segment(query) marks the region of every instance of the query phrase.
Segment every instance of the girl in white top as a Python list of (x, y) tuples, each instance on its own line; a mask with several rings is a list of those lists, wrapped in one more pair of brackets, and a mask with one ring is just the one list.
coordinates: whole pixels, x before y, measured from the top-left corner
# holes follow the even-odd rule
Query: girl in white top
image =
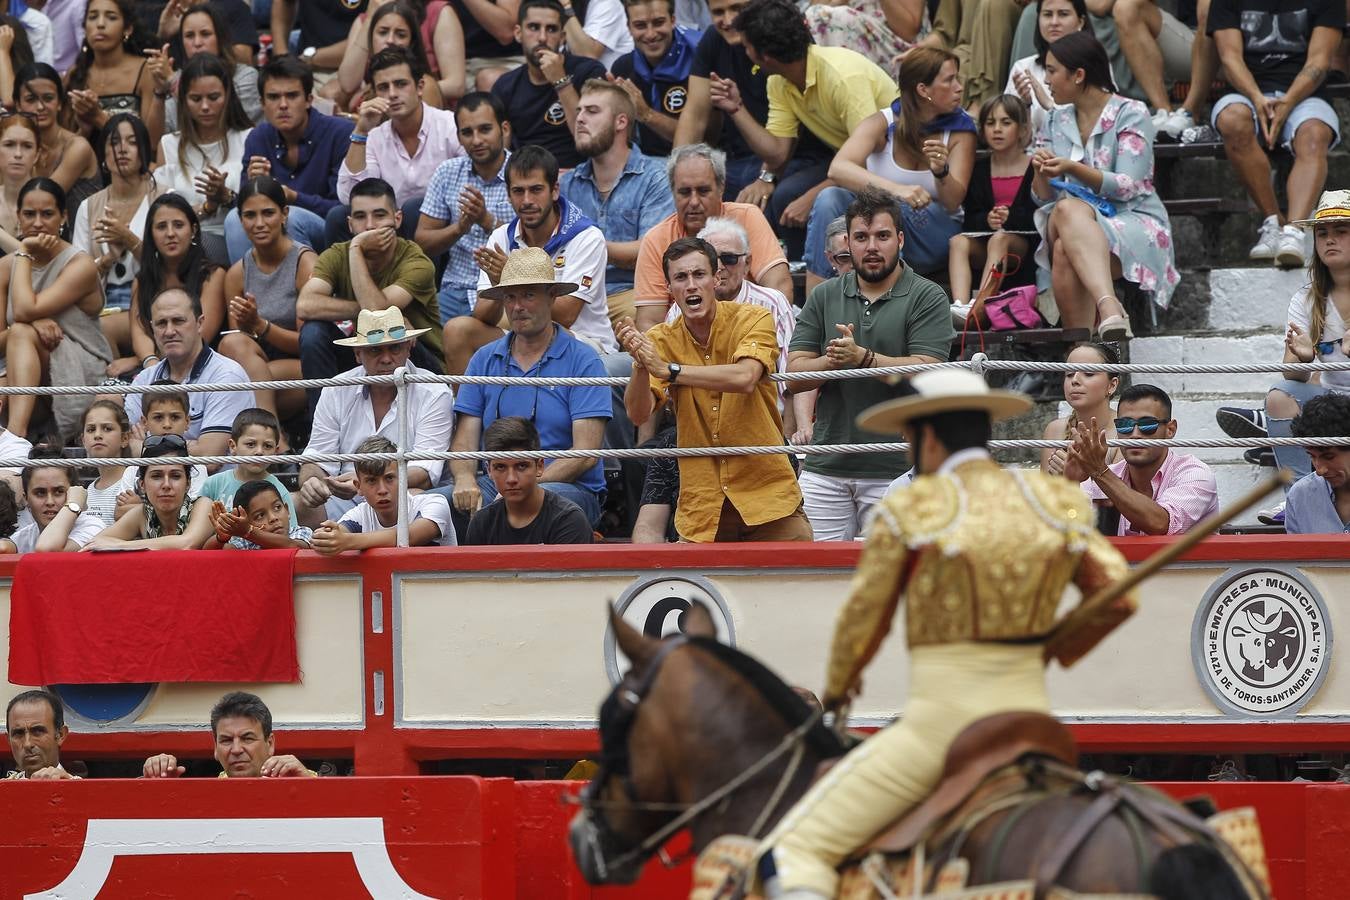
[(1047, 86), (1044, 64), (1048, 46), (1063, 35), (1089, 27), (1088, 13), (1084, 0), (1037, 0), (1037, 29), (1034, 36), (1036, 54), (1019, 59), (1013, 63), (1004, 93), (1019, 95), (1031, 110), (1032, 135), (1039, 133), (1045, 123), (1049, 110), (1055, 106)]
[[(107, 400), (96, 400), (85, 412), (81, 421), (81, 441), (88, 459), (114, 459), (126, 456), (130, 435), (130, 426), (122, 403)], [(105, 527), (115, 524), (118, 494), (123, 489), (120, 485), (126, 466), (99, 466), (97, 478), (87, 486), (87, 510), (101, 518)]]
[(207, 256), (224, 264), (228, 259), (224, 241), (224, 222), (226, 213), (233, 204), (240, 181), (245, 140), (252, 128), (236, 96), (224, 63), (216, 55), (203, 53), (194, 57), (185, 66), (178, 88), (178, 134), (165, 134), (160, 143), (155, 180), (163, 186), (188, 198), (198, 215)]

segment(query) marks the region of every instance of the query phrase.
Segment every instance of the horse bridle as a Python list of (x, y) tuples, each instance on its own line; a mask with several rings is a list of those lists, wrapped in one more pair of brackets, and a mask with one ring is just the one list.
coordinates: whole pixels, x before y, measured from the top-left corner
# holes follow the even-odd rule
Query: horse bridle
[[(621, 805), (599, 800), (599, 792), (612, 773), (604, 767), (581, 794), (578, 801), (594, 828), (587, 832), (599, 876), (607, 880), (608, 871), (636, 862), (644, 862), (659, 850), (671, 837), (692, 824), (710, 809), (729, 800), (734, 793), (789, 751), (792, 757), (765, 806), (757, 817), (747, 836), (757, 839), (800, 768), (804, 756), (806, 735), (820, 722), (824, 710), (817, 709), (799, 725), (786, 735), (774, 749), (703, 798), (691, 804), (647, 802), (634, 799), (623, 805), (627, 809), (648, 812), (680, 812), (670, 822), (613, 860), (606, 860), (601, 835), (618, 838), (603, 816), (603, 808)], [(624, 705), (628, 716), (635, 718), (638, 707), (650, 691), (662, 665), (671, 652), (690, 643), (682, 633), (665, 640), (639, 681), (629, 688), (627, 674), (616, 687), (613, 695), (617, 702)], [(625, 775), (629, 797), (636, 796), (631, 780)], [(624, 733), (625, 751), (628, 735)]]

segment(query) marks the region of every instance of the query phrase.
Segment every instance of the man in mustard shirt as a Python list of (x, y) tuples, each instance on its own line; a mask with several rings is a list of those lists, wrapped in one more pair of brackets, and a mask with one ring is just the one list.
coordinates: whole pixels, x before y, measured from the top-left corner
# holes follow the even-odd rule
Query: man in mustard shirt
[[(631, 420), (639, 427), (670, 397), (675, 411), (678, 446), (703, 447), (783, 444), (776, 386), (765, 377), (775, 369), (779, 351), (772, 314), (764, 307), (716, 300), (714, 285), (719, 257), (707, 240), (686, 237), (674, 241), (664, 253), (662, 264), (671, 293), (682, 314), (675, 322), (656, 325), (643, 334), (627, 316), (621, 321), (616, 335), (635, 360), (623, 400)], [(675, 523), (681, 539), (692, 542), (812, 540), (812, 531), (802, 508), (802, 495), (786, 455), (679, 457), (680, 487)]]
[[(872, 406), (858, 417), (860, 426), (874, 432), (903, 433), (920, 474), (911, 485), (893, 490), (878, 504), (848, 600), (837, 618), (823, 703), (837, 712), (854, 691), (858, 676), (877, 649), (903, 596), (908, 602), (906, 625), (910, 664), (910, 694), (900, 720), (851, 751), (794, 806), (764, 842), (756, 870), (768, 898), (834, 898), (838, 863), (920, 802), (938, 785), (948, 746), (971, 722), (1006, 711), (1049, 711), (1041, 637), (1051, 630), (1063, 590), (1072, 580), (1085, 597), (1125, 575), (1125, 559), (1096, 532), (1091, 507), (1076, 483), (1030, 470), (1002, 470), (986, 450), (993, 421), (1020, 414), (1032, 406), (1026, 395), (989, 390), (980, 376), (962, 370), (937, 370), (918, 374), (902, 387), (902, 397)], [(1069, 634), (1056, 635), (1055, 656), (1066, 665), (1080, 657), (1134, 611), (1136, 600), (1131, 592)]]

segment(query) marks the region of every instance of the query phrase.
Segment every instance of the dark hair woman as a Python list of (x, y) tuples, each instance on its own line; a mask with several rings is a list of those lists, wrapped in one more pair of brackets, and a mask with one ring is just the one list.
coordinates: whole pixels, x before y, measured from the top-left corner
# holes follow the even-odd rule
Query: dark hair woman
[(152, 139), (157, 140), (163, 128), (163, 85), (169, 74), (170, 61), (163, 49), (147, 48), (138, 32), (132, 0), (89, 0), (83, 21), (84, 40), (79, 57), (66, 79), (73, 111), (84, 135), (91, 138), (103, 127), (113, 113), (126, 111), (140, 116), (145, 123)]
[(68, 110), (68, 97), (62, 82), (55, 69), (45, 63), (35, 63), (17, 70), (14, 97), (14, 104), (20, 112), (31, 115), (38, 128), (41, 140), (34, 175), (53, 178), (67, 193), (67, 199), (72, 205), (67, 214), (85, 197), (101, 188), (98, 165), (93, 149), (84, 137), (62, 126)]
[[(434, 107), (443, 107), (444, 97), (424, 40), (421, 26), (422, 18), (418, 9), (406, 2), (397, 0), (382, 4), (353, 22), (338, 74), (320, 94), (334, 99), (340, 106), (354, 111), (371, 96), (367, 82), (369, 60), (389, 46), (407, 47), (419, 61), (423, 72), (433, 72), (433, 77), (423, 78), (420, 94), (424, 101)], [(461, 30), (459, 42), (461, 70), (463, 66), (463, 39)], [(463, 94), (462, 71), (459, 89)]]
[[(257, 69), (250, 64), (238, 64), (231, 54), (231, 49), (227, 42), (230, 33), (228, 25), (217, 7), (207, 3), (199, 3), (183, 12), (174, 35), (175, 39), (171, 47), (172, 54), (180, 68), (201, 53), (210, 53), (222, 61), (233, 85), (234, 93), (250, 123), (255, 124), (262, 119), (262, 112)], [(167, 94), (164, 101), (166, 133), (179, 131), (177, 94), (182, 74), (181, 69), (169, 79), (162, 92)], [(173, 5), (166, 6), (166, 14)]]

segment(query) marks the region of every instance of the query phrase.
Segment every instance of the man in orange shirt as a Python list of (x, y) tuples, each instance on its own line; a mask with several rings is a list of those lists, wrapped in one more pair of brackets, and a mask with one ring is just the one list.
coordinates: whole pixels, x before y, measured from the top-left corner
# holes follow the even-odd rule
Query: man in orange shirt
[(695, 237), (711, 217), (732, 218), (745, 229), (749, 237), (751, 258), (755, 261), (755, 270), (749, 273), (751, 282), (777, 290), (790, 299), (793, 295), (792, 281), (786, 258), (770, 225), (757, 205), (722, 201), (726, 178), (726, 154), (701, 143), (677, 147), (667, 160), (667, 171), (675, 203), (675, 213), (656, 225), (642, 238), (635, 269), (634, 301), (636, 325), (642, 332), (665, 320), (671, 301), (671, 294), (662, 264), (662, 255), (678, 238)]
[[(682, 316), (675, 322), (658, 324), (644, 334), (631, 319), (622, 319), (616, 334), (635, 361), (623, 400), (632, 422), (641, 426), (669, 396), (675, 411), (678, 446), (701, 447), (774, 445), (783, 443), (776, 387), (764, 376), (774, 370), (779, 352), (772, 315), (767, 308), (737, 303), (718, 303), (713, 289), (718, 263), (716, 250), (703, 239), (684, 237), (673, 241), (662, 256), (663, 271)], [(812, 541), (812, 530), (804, 514), (801, 493), (786, 454), (761, 456), (679, 457), (680, 489), (675, 522), (681, 540), (696, 542), (725, 541)]]

